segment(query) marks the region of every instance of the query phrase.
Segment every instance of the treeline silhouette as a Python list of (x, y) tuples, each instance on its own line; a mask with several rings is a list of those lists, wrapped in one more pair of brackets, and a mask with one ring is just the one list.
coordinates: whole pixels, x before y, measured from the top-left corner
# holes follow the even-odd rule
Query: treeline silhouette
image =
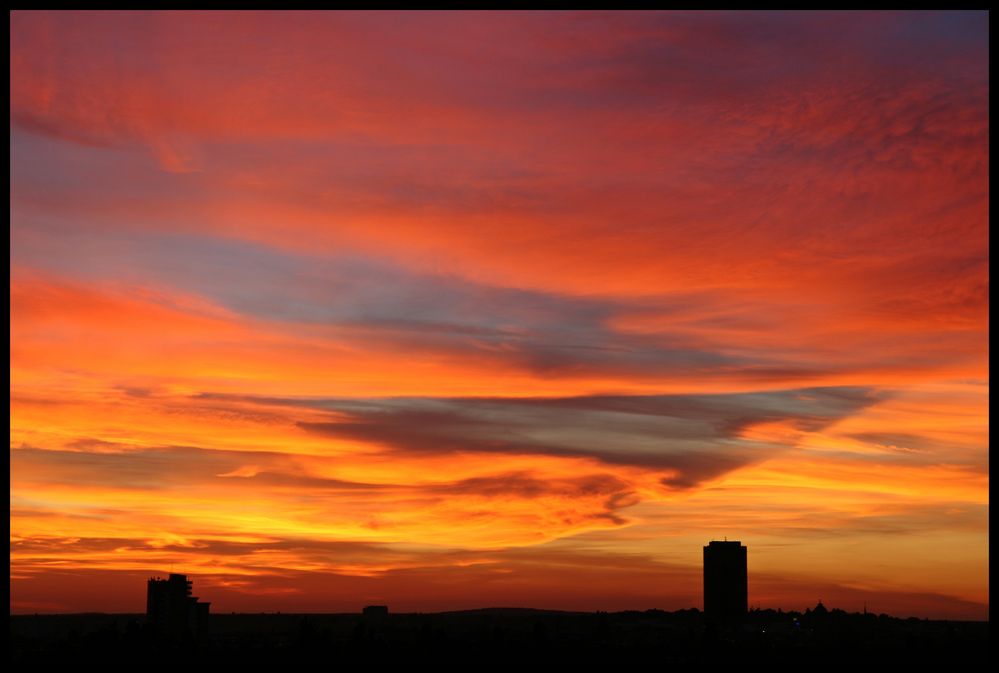
[(470, 666), (525, 659), (565, 662), (652, 660), (663, 662), (714, 662), (853, 663), (969, 665), (983, 662), (988, 650), (988, 623), (908, 619), (824, 609), (821, 605), (801, 613), (750, 609), (741, 627), (718, 632), (705, 623), (702, 613), (695, 609), (666, 612), (661, 610), (583, 613), (514, 609), (492, 609), (430, 614), (392, 614), (376, 617), (353, 614), (213, 614), (208, 639), (169, 642), (154, 636), (143, 615), (24, 615), (11, 617), (11, 661), (21, 666), (93, 663), (142, 666), (151, 662), (208, 665), (335, 665), (425, 661), (462, 663)]

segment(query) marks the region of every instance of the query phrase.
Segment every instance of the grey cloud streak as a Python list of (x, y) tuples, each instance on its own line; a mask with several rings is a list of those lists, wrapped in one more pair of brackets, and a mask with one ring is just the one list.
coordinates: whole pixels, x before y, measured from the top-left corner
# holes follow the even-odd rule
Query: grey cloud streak
[(799, 431), (817, 431), (872, 404), (880, 398), (874, 390), (860, 387), (835, 387), (766, 392), (704, 395), (594, 396), (568, 398), (394, 398), (359, 400), (283, 400), (285, 404), (324, 408), (338, 415), (329, 422), (300, 422), (301, 427), (317, 434), (378, 444), (391, 450), (410, 453), (489, 452), (586, 457), (604, 462), (675, 472), (662, 480), (669, 487), (686, 488), (752, 462), (762, 460), (787, 447), (741, 438), (742, 430), (759, 423), (785, 423)]

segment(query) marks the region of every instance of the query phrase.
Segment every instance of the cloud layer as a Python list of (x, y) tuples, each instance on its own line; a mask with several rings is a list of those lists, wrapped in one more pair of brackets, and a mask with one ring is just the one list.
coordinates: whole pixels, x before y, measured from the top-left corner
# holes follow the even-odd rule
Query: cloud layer
[[(713, 536), (744, 537), (754, 555), (759, 595), (795, 607), (790, 587), (819, 587), (848, 601), (879, 591), (913, 614), (980, 615), (986, 602), (988, 448), (988, 14), (983, 12), (660, 12), (432, 13), (14, 12), (11, 16), (11, 552), (13, 611), (103, 609), (95, 595), (65, 593), (70, 577), (133, 578), (175, 562), (206, 578), (221, 609), (311, 609), (310, 589), (327, 582), (362, 602), (409, 601), (413, 609), (475, 607), (503, 596), (538, 607), (690, 606), (700, 547)], [(878, 572), (847, 563), (851, 551), (879, 559)], [(457, 588), (491, 586), (462, 605)], [(443, 595), (407, 591), (414, 578)]]

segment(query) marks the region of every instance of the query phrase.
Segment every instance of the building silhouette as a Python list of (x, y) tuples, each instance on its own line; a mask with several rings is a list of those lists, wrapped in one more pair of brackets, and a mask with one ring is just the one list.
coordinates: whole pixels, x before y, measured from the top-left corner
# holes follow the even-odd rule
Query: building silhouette
[(378, 619), (388, 617), (388, 606), (384, 605), (370, 605), (363, 608), (362, 613), (363, 617)]
[(170, 574), (168, 579), (152, 578), (147, 581), (147, 621), (154, 635), (161, 639), (175, 641), (202, 641), (207, 637), (210, 602), (202, 602), (196, 597), (192, 596), (192, 582), (183, 574)]
[(748, 605), (747, 570), (747, 548), (738, 541), (711, 541), (703, 550), (704, 613), (708, 624), (718, 627), (730, 627), (738, 625), (746, 616)]

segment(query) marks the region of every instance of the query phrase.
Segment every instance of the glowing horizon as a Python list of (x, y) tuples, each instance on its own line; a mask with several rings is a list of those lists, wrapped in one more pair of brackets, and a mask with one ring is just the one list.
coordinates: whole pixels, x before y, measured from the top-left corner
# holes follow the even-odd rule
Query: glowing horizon
[(591, 610), (700, 608), (702, 545), (726, 536), (748, 545), (750, 605), (794, 610), (815, 604), (925, 618), (988, 619), (988, 12), (509, 12), (15, 12), (11, 13), (10, 495), (12, 612), (142, 612), (146, 578), (175, 568), (216, 611), (355, 611), (367, 603), (414, 611), (504, 606)]

